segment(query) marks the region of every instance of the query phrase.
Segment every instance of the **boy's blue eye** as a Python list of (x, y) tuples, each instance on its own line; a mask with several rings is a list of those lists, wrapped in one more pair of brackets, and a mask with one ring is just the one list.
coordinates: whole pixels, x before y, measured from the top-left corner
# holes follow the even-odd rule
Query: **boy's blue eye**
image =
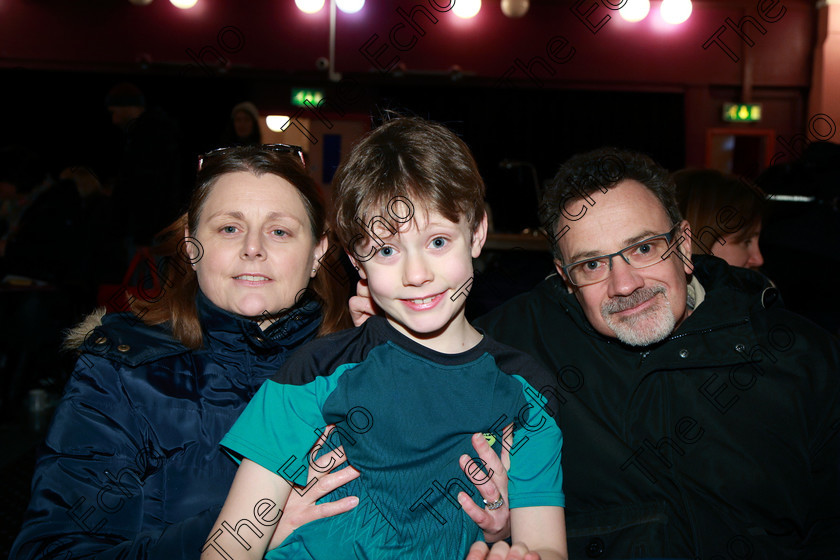
[(389, 257), (393, 255), (394, 251), (393, 247), (383, 246), (378, 252), (379, 255), (385, 257)]
[(432, 246), (435, 248), (441, 248), (445, 246), (447, 242), (446, 238), (444, 238), (440, 237), (436, 238), (432, 241)]

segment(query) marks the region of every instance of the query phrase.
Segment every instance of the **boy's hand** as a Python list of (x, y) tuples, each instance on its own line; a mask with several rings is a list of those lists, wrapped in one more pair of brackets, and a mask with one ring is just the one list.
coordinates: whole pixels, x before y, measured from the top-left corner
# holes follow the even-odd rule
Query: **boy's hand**
[[(472, 444), (481, 460), (486, 464), (485, 469), (488, 473), (492, 471), (492, 477), (483, 479), (483, 473), (476, 473), (474, 478), (466, 471), (471, 459), (468, 455), (461, 455), (459, 462), (461, 468), (476, 487), (482, 497), (489, 504), (501, 497), (504, 503), (496, 509), (480, 508), (466, 492), (459, 493), (458, 500), (463, 509), (484, 532), (485, 541), (493, 543), (507, 538), (511, 535), (510, 524), (510, 513), (508, 505), (508, 482), (507, 471), (510, 465), (508, 449), (510, 445), (503, 446), (501, 458), (497, 456), (481, 433), (472, 435)], [(504, 430), (506, 440), (512, 440), (512, 425), (508, 425)], [(471, 470), (475, 469), (475, 465), (471, 465)]]
[[(305, 524), (315, 520), (330, 517), (349, 511), (358, 505), (359, 499), (355, 496), (348, 496), (336, 501), (317, 504), (315, 502), (337, 488), (356, 478), (361, 474), (351, 466), (349, 466), (336, 472), (323, 473), (314, 469), (312, 460), (309, 465), (307, 482), (317, 476), (318, 481), (307, 491), (300, 495), (301, 487), (296, 486), (297, 491), (290, 492), (282, 515), (269, 544), (269, 550), (278, 546), (294, 531)], [(328, 465), (335, 461), (333, 469), (346, 462), (346, 456), (341, 446), (318, 458), (318, 464)], [(334, 425), (328, 425), (315, 445), (323, 446)]]
[(492, 548), (488, 550), (486, 543), (482, 542), (477, 542), (473, 544), (465, 560), (540, 560), (539, 554), (535, 552), (529, 552), (526, 546), (521, 543), (515, 543), (511, 548), (506, 542), (502, 541), (494, 544)]
[(349, 299), (349, 305), (350, 315), (355, 326), (361, 326), (369, 317), (379, 314), (378, 310), (370, 295), (370, 292), (366, 280), (360, 280), (357, 284), (357, 294)]

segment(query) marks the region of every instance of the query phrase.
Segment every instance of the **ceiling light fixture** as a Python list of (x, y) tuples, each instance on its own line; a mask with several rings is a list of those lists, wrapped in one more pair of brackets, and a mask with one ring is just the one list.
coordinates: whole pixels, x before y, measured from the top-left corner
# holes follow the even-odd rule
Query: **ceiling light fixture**
[(621, 8), (619, 10), (619, 15), (625, 20), (629, 22), (637, 22), (646, 18), (650, 10), (650, 0), (627, 0), (626, 4)]
[(468, 19), (477, 15), (481, 8), (481, 0), (457, 0), (452, 10), (455, 15), (464, 19)]
[(684, 22), (690, 17), (692, 10), (692, 5), (691, 0), (663, 0), (660, 10), (663, 20), (668, 23), (674, 25), (680, 24)]

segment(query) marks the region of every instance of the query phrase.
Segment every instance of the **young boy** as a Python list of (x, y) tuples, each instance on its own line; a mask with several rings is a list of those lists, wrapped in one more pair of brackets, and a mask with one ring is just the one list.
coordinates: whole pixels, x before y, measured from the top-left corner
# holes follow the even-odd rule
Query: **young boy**
[[(463, 558), (481, 532), (456, 501), (460, 491), (480, 499), (470, 480), (480, 485), (492, 476), (478, 459), (459, 463), (460, 456), (472, 453), (471, 434), (483, 431), (497, 453), (504, 444), (510, 453), (509, 486), (512, 538), (547, 558), (567, 558), (560, 455), (562, 434), (543, 393), (558, 395), (554, 379), (531, 358), (486, 337), (467, 322), (463, 310), (472, 280), (472, 258), (478, 257), (487, 234), (483, 183), (467, 146), (445, 127), (416, 118), (396, 118), (382, 125), (357, 144), (334, 178), (337, 233), (385, 317), (371, 317), (363, 326), (316, 340), (298, 351), (273, 380), (266, 382), (221, 444), (243, 459), (224, 507), (210, 536), (217, 538), (202, 558), (261, 558), (268, 546), (267, 558)], [(310, 445), (322, 426), (333, 423), (348, 460), (362, 475), (329, 495), (329, 501), (355, 494), (360, 504), (347, 513), (306, 524), (280, 543), (269, 540), (293, 484), (306, 487), (307, 463), (321, 473), (331, 468)], [(485, 507), (499, 507), (501, 498)], [(503, 432), (512, 422), (513, 434)]]

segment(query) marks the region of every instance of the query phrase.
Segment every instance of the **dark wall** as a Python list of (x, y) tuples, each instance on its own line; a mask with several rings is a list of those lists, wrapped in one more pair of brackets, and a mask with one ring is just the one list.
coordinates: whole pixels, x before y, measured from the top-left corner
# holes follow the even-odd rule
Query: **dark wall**
[[(576, 152), (610, 144), (645, 151), (672, 170), (684, 166), (683, 95), (676, 93), (616, 92), (522, 88), (513, 90), (455, 84), (419, 83), (411, 85), (367, 84), (366, 95), (345, 109), (377, 119), (387, 109), (444, 122), (471, 146), (488, 186), (488, 197), (493, 207), (504, 204), (513, 222), (507, 228), (503, 217), (498, 225), (503, 229), (520, 229), (529, 222), (521, 216), (534, 211), (533, 179), (528, 169), (503, 170), (499, 165), (503, 159), (533, 163), (541, 183), (552, 176), (561, 162)], [(189, 169), (197, 154), (217, 146), (232, 106), (245, 99), (272, 98), (267, 92), (282, 91), (287, 99), (288, 86), (268, 77), (196, 77), (58, 72), (60, 71), (0, 69), (0, 79), (14, 87), (0, 89), (0, 105), (4, 126), (0, 128), (0, 145), (25, 144), (42, 152), (55, 173), (67, 165), (83, 164), (94, 168), (103, 179), (114, 174), (121, 147), (121, 134), (111, 123), (104, 104), (105, 93), (118, 81), (130, 79), (143, 89), (150, 105), (160, 106), (180, 124), (185, 165)]]

